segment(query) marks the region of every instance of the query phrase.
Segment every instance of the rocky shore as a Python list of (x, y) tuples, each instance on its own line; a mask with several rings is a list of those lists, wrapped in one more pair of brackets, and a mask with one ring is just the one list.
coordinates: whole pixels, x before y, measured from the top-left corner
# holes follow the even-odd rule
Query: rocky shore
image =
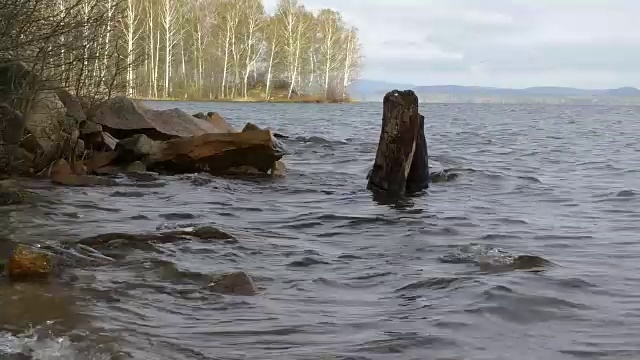
[[(189, 114), (179, 109), (155, 110), (148, 108), (141, 102), (120, 95), (92, 104), (76, 97), (64, 88), (47, 84), (29, 92), (29, 87), (37, 81), (24, 64), (18, 62), (0, 63), (0, 180), (0, 206), (16, 205), (29, 201), (31, 193), (20, 186), (18, 179), (26, 177), (48, 179), (57, 186), (109, 186), (117, 184), (113, 177), (120, 174), (177, 174), (206, 172), (215, 176), (285, 176), (285, 167), (281, 160), (286, 151), (277, 134), (249, 123), (241, 130), (237, 130), (216, 112)], [(7, 251), (0, 255), (0, 274), (13, 281), (46, 278), (52, 274), (61, 257), (49, 251), (25, 244), (14, 243), (7, 245), (5, 240), (0, 239)], [(141, 235), (115, 234), (102, 236), (101, 241), (83, 245), (82, 240), (75, 245), (87, 249), (104, 243), (118, 242), (179, 241), (191, 236), (201, 239), (214, 239), (233, 240), (232, 236), (216, 229), (205, 228), (189, 233), (145, 234)], [(251, 279), (247, 274), (232, 273), (212, 280), (211, 287), (219, 292), (249, 295), (256, 292)], [(96, 250), (82, 256), (96, 262), (114, 260)], [(61, 258), (69, 260), (69, 252)]]

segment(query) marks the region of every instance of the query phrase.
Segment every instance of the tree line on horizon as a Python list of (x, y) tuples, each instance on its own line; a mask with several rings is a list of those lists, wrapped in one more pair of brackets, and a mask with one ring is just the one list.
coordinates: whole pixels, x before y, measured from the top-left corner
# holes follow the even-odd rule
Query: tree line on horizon
[(312, 95), (325, 100), (344, 100), (348, 98), (347, 87), (359, 74), (362, 62), (357, 28), (347, 25), (338, 11), (328, 9), (312, 12), (297, 0), (280, 0), (273, 15), (266, 12), (262, 0), (0, 0), (0, 61), (17, 60), (27, 63), (39, 76), (60, 84), (79, 96), (109, 96), (119, 92), (137, 98), (164, 99), (253, 99), (293, 98)]

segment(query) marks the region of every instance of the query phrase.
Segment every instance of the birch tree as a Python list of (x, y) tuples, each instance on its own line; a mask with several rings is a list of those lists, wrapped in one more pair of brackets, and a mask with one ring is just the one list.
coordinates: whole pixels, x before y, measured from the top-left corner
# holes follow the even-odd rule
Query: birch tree
[(134, 0), (126, 0), (126, 8), (120, 22), (122, 31), (126, 37), (127, 49), (126, 53), (127, 61), (126, 90), (126, 95), (132, 97), (135, 95), (134, 80), (134, 59), (137, 53), (137, 47), (135, 46), (138, 42), (142, 30), (139, 25), (140, 21), (141, 6), (141, 2)]
[(172, 73), (173, 57), (174, 49), (180, 40), (182, 35), (180, 31), (181, 29), (179, 22), (181, 18), (179, 12), (179, 5), (178, 0), (162, 0), (161, 17), (160, 17), (163, 30), (165, 50), (165, 60), (163, 97), (168, 98), (171, 91), (171, 85), (170, 81)]
[(342, 21), (339, 14), (335, 11), (330, 9), (325, 9), (320, 12), (318, 16), (320, 50), (321, 52), (321, 60), (324, 72), (323, 76), (324, 84), (324, 98), (327, 99), (329, 95), (329, 87), (332, 75), (338, 63), (338, 58), (344, 50), (339, 48), (341, 36), (342, 25)]

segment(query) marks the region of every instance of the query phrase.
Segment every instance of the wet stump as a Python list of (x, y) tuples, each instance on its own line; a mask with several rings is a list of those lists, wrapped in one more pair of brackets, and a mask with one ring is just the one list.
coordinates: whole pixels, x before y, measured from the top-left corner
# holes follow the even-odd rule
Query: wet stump
[(401, 196), (407, 193), (418, 192), (428, 187), (428, 155), (426, 139), (424, 133), (424, 117), (419, 113), (418, 98), (414, 92), (410, 90), (403, 91), (393, 90), (385, 95), (383, 103), (383, 113), (382, 126), (376, 158), (368, 179), (368, 189), (376, 193), (382, 193), (388, 196)]

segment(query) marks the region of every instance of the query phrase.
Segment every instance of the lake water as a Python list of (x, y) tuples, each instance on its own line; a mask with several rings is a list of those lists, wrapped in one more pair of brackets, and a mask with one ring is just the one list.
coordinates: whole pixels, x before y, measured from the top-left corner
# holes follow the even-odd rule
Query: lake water
[[(155, 108), (179, 107), (189, 112), (218, 111), (239, 129), (249, 121), (291, 136), (285, 143), (292, 154), (284, 158), (290, 172), (285, 179), (253, 180), (218, 179), (203, 175), (164, 177), (149, 184), (121, 178), (123, 185), (115, 188), (70, 189), (37, 182), (29, 184), (46, 199), (34, 207), (0, 210), (0, 236), (50, 245), (106, 232), (144, 232), (196, 225), (214, 225), (237, 236), (238, 244), (176, 243), (134, 248), (115, 265), (80, 268), (49, 284), (0, 285), (0, 352), (23, 351), (38, 359), (594, 359), (640, 359), (640, 107), (509, 105), (420, 105), (426, 120), (427, 141), (434, 165), (461, 174), (457, 181), (435, 184), (424, 194), (393, 205), (377, 203), (366, 189), (366, 175), (373, 162), (380, 130), (382, 104), (332, 105), (193, 103), (149, 102)], [(208, 274), (242, 269), (252, 275), (261, 292), (255, 297), (220, 296), (206, 289)], [(498, 262), (513, 255), (536, 255), (553, 263), (537, 272), (479, 265)]]

